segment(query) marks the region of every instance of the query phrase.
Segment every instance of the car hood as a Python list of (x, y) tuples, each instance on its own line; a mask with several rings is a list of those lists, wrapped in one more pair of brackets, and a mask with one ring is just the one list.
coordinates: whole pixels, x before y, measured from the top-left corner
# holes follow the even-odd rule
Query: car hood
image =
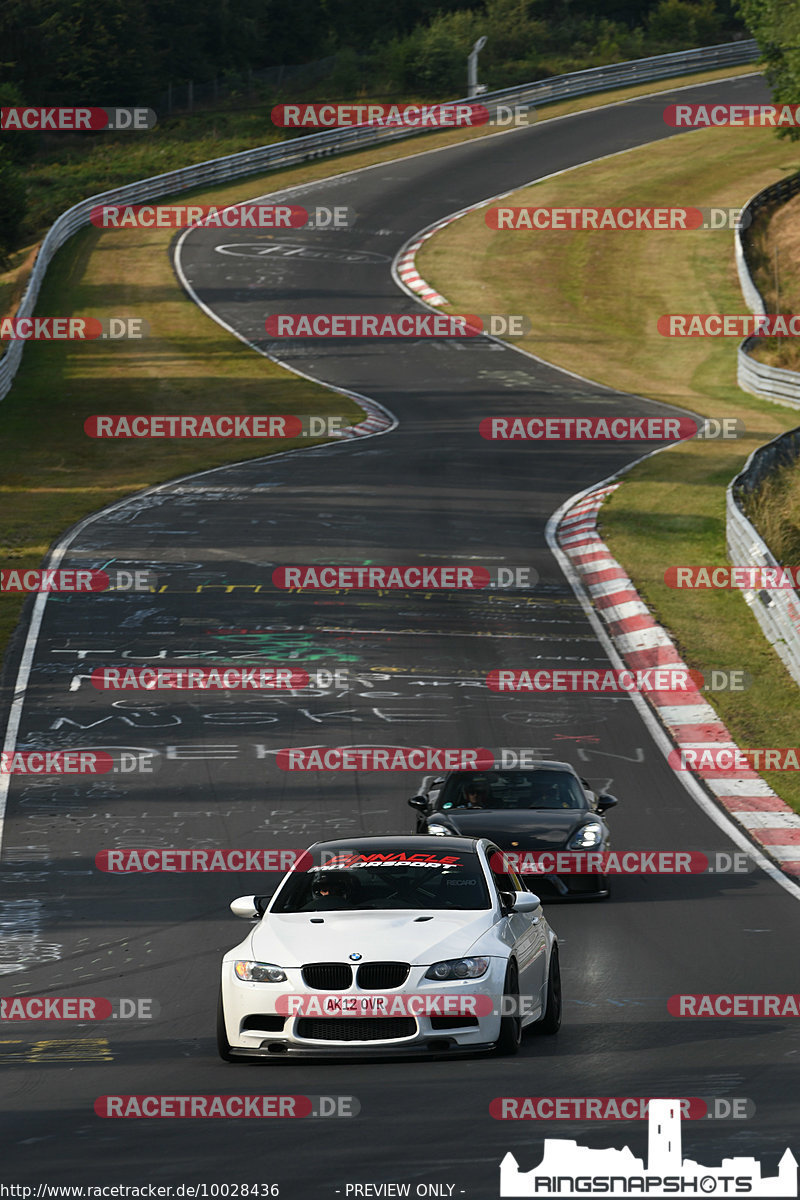
[(447, 825), (455, 833), (470, 837), (486, 837), (496, 842), (501, 849), (512, 849), (511, 842), (517, 842), (521, 848), (553, 849), (562, 847), (577, 829), (588, 822), (598, 820), (597, 814), (584, 810), (543, 809), (495, 810), (476, 811), (455, 809), (432, 814), (428, 821)]
[(402, 961), (420, 965), (429, 965), (444, 958), (464, 956), (476, 941), (491, 928), (495, 920), (492, 910), (467, 911), (451, 910), (356, 911), (283, 914), (267, 914), (251, 935), (253, 959), (292, 968), (311, 962), (348, 961), (351, 954), (359, 953), (364, 961)]

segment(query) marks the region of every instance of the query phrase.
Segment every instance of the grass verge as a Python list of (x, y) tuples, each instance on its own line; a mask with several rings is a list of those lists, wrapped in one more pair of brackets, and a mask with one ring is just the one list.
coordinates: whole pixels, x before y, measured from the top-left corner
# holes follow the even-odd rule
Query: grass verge
[[(83, 434), (83, 420), (92, 413), (323, 413), (356, 421), (362, 411), (343, 397), (279, 369), (213, 323), (182, 294), (167, 258), (171, 230), (85, 230), (72, 238), (50, 266), (36, 311), (44, 315), (136, 316), (147, 320), (152, 336), (140, 342), (28, 344), (11, 393), (2, 401), (0, 563), (21, 569), (34, 568), (63, 529), (125, 495), (181, 475), (290, 448), (293, 442), (94, 441)], [(494, 132), (481, 127), (431, 134), (353, 154), (240, 180), (228, 187), (191, 193), (195, 202), (225, 204), (365, 166)], [(82, 172), (75, 177), (83, 195), (128, 177), (139, 178), (175, 164), (171, 158), (147, 158), (160, 152), (141, 135), (123, 172), (99, 165), (97, 174)], [(548, 118), (677, 85), (747, 73), (750, 67), (702, 74), (585, 97), (546, 108)], [(31, 247), (11, 271), (0, 277), (0, 295), (9, 303), (19, 294), (32, 261)], [(22, 601), (6, 594), (0, 604), (0, 653), (18, 622)], [(182, 141), (181, 163), (203, 157), (197, 141)], [(218, 153), (244, 148), (230, 141), (214, 149)], [(111, 143), (102, 143), (96, 154), (112, 155)], [(64, 192), (64, 205), (81, 197)]]
[[(714, 231), (570, 232), (491, 231), (481, 210), (452, 224), (426, 243), (417, 260), (421, 275), (447, 298), (455, 311), (527, 313), (534, 332), (520, 343), (539, 357), (606, 384), (716, 417), (735, 416), (744, 422), (747, 436), (732, 442), (690, 442), (651, 457), (633, 469), (601, 511), (602, 534), (692, 668), (746, 668), (754, 680), (748, 691), (707, 696), (741, 746), (795, 746), (800, 702), (796, 686), (764, 638), (739, 592), (675, 591), (663, 584), (665, 567), (676, 564), (725, 564), (725, 488), (754, 448), (797, 422), (796, 413), (740, 392), (736, 384), (735, 342), (729, 339), (665, 339), (656, 330), (657, 317), (668, 312), (741, 312), (743, 305), (734, 263), (732, 234)], [(580, 168), (517, 193), (503, 203), (547, 206), (648, 204), (738, 207), (757, 190), (798, 168), (800, 149), (763, 130), (722, 129), (689, 133)], [(767, 772), (763, 776), (786, 801), (800, 812), (800, 781), (789, 773)], [(520, 453), (537, 454), (536, 447), (520, 447)]]

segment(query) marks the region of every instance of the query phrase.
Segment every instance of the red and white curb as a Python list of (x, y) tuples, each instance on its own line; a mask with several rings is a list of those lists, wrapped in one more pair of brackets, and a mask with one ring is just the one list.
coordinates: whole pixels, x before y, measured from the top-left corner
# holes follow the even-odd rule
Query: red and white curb
[[(596, 530), (597, 514), (604, 500), (621, 485), (614, 483), (587, 493), (563, 514), (556, 531), (558, 545), (570, 561), (625, 665), (634, 671), (665, 666), (687, 668), (665, 629), (656, 623), (621, 564), (616, 561)], [(734, 778), (714, 779), (696, 775), (724, 809), (786, 874), (800, 877), (800, 817), (751, 769)], [(731, 734), (709, 703), (698, 702), (697, 693), (652, 691), (643, 693), (677, 748), (737, 747)]]
[(437, 226), (409, 245), (398, 258), (395, 265), (397, 276), (407, 288), (429, 304), (439, 306), (447, 304), (447, 300), (427, 283), (418, 273), (415, 264), (415, 257), (417, 252), (426, 240), (432, 236), (441, 226)]
[(451, 214), (428, 227), (400, 250), (392, 265), (392, 274), (395, 279), (405, 290), (431, 306), (440, 306), (449, 304), (448, 300), (428, 284), (418, 273), (415, 262), (416, 255), (424, 243), (440, 231), (466, 214), (487, 206), (498, 197), (492, 197)]
[(380, 404), (362, 395), (358, 395), (357, 402), (367, 413), (366, 418), (355, 425), (346, 427), (341, 431), (342, 440), (350, 440), (383, 432), (395, 427), (397, 423), (396, 418)]

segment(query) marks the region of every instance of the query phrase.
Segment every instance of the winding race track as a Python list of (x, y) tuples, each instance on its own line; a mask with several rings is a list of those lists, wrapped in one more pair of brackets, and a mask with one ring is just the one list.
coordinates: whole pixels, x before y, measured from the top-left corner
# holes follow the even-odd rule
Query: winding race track
[[(498, 667), (603, 665), (608, 660), (545, 541), (546, 520), (568, 497), (610, 475), (643, 451), (628, 443), (487, 443), (476, 434), (480, 418), (491, 415), (651, 415), (666, 409), (576, 379), (484, 338), (456, 341), (267, 341), (263, 323), (267, 312), (421, 312), (391, 279), (391, 260), (414, 233), (452, 212), (547, 174), (673, 134), (661, 119), (667, 93), (373, 167), (291, 192), (299, 204), (349, 205), (359, 217), (352, 230), (265, 233), (195, 230), (180, 242), (178, 268), (201, 304), (258, 349), (313, 377), (376, 400), (399, 419), (391, 432), (217, 470), (150, 492), (106, 511), (80, 528), (64, 552), (64, 565), (149, 567), (160, 576), (157, 594), (49, 598), (35, 643), (17, 740), (20, 747), (100, 747), (154, 754), (155, 772), (11, 784), (5, 827), (0, 918), (3, 994), (99, 996), (152, 999), (156, 1018), (84, 1025), (5, 1023), (0, 1034), (5, 1077), (3, 1175), (16, 1183), (276, 1183), (283, 1197), (344, 1197), (347, 1183), (453, 1183), (455, 1196), (497, 1196), (499, 1161), (511, 1149), (525, 1170), (539, 1161), (543, 1135), (646, 1153), (647, 1125), (494, 1121), (488, 1106), (498, 1096), (748, 1097), (757, 1107), (752, 1120), (684, 1123), (685, 1153), (707, 1165), (731, 1155), (754, 1155), (770, 1175), (796, 1131), (799, 1024), (786, 1020), (677, 1020), (666, 1013), (672, 993), (795, 992), (798, 900), (763, 875), (618, 877), (605, 904), (549, 905), (548, 915), (561, 939), (566, 1018), (556, 1039), (526, 1038), (519, 1057), (348, 1063), (269, 1062), (232, 1066), (218, 1060), (213, 1038), (219, 959), (247, 930), (226, 909), (235, 895), (270, 889), (278, 877), (188, 873), (112, 875), (95, 869), (95, 854), (112, 847), (297, 847), (330, 836), (412, 831), (416, 776), (385, 773), (287, 773), (276, 768), (275, 751), (284, 746), (347, 745), (526, 747), (569, 762), (622, 799), (611, 816), (616, 848), (735, 850), (676, 779), (628, 697), (496, 695), (484, 687), (485, 672)], [(277, 593), (270, 577), (279, 564), (338, 562), (534, 567), (536, 588), (438, 593)], [(128, 665), (266, 662), (349, 672), (347, 684), (298, 693), (108, 693), (91, 686), (91, 668)], [(356, 1096), (362, 1109), (355, 1120), (104, 1120), (94, 1114), (95, 1098), (110, 1094), (262, 1094)], [(768, 97), (762, 81), (752, 77), (679, 92), (684, 101), (754, 102)], [(687, 154), (702, 153), (702, 133), (684, 134)]]

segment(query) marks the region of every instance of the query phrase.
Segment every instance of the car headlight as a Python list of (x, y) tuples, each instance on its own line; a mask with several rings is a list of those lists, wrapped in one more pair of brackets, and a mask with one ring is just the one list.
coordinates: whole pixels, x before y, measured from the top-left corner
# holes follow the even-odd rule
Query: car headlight
[(441, 961), (434, 964), (426, 971), (425, 978), (441, 981), (457, 979), (473, 979), (483, 976), (489, 970), (490, 960), (486, 957), (470, 957), (461, 959)]
[(282, 968), (273, 964), (241, 960), (237, 960), (234, 964), (235, 973), (238, 978), (249, 982), (270, 983), (277, 983), (286, 981), (287, 977)]
[(434, 835), (451, 835), (453, 831), (445, 825), (438, 823), (432, 823), (427, 826), (427, 833)]
[(594, 848), (602, 843), (604, 830), (602, 825), (598, 822), (590, 822), (580, 828), (567, 844), (567, 848), (572, 850), (589, 849)]

